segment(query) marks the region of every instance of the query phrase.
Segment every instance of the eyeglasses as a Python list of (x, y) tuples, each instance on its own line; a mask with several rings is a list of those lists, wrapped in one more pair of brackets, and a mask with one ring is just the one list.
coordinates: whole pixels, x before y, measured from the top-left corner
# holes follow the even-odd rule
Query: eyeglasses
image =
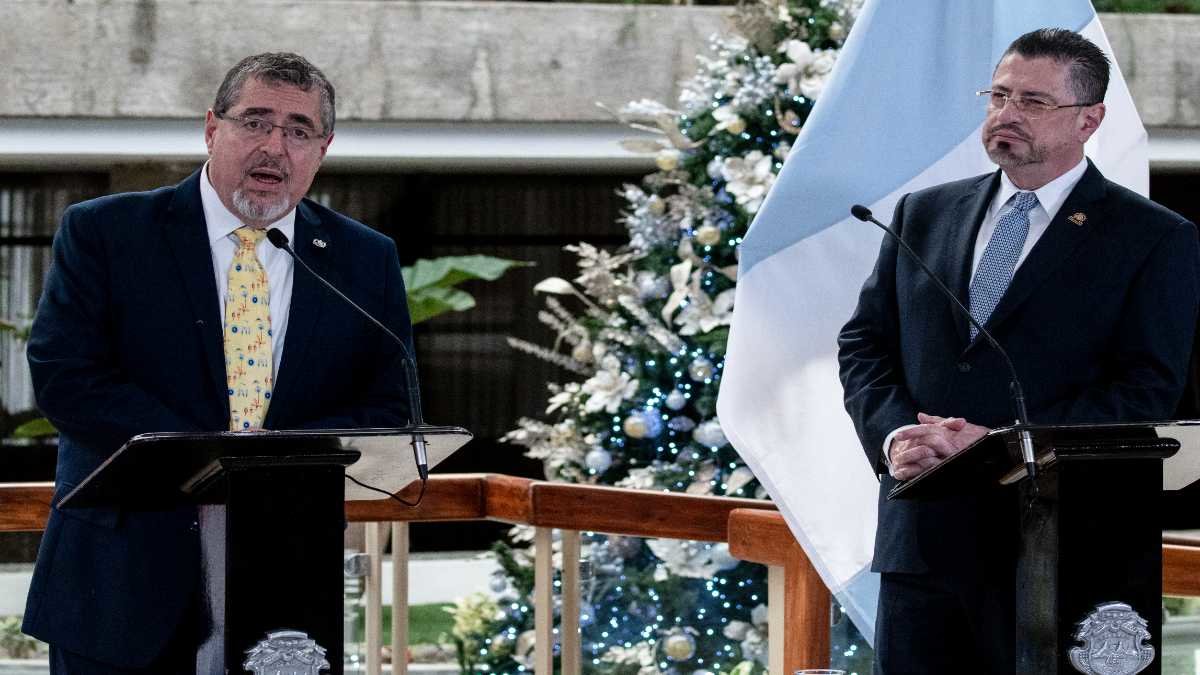
[(1087, 107), (1099, 103), (1082, 103), (1058, 105), (1038, 98), (1031, 98), (1011, 95), (991, 90), (983, 90), (975, 93), (980, 97), (987, 97), (989, 111), (1000, 111), (1008, 104), (1012, 104), (1017, 110), (1030, 119), (1036, 119), (1056, 110), (1064, 108)]
[(234, 122), (239, 135), (244, 138), (257, 140), (267, 138), (276, 127), (281, 130), (284, 141), (289, 145), (296, 148), (307, 148), (315, 141), (321, 140), (322, 136), (312, 129), (302, 126), (276, 124), (264, 119), (256, 117), (243, 117), (229, 116), (218, 113), (214, 113), (216, 117)]

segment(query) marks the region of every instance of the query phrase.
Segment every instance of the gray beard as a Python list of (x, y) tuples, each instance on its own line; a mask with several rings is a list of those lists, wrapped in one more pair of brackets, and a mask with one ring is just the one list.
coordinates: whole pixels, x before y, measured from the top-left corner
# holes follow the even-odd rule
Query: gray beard
[(289, 211), (288, 201), (286, 195), (281, 195), (279, 200), (273, 203), (264, 203), (248, 198), (244, 191), (239, 189), (233, 193), (233, 204), (239, 216), (246, 220), (261, 222), (272, 222), (279, 219)]

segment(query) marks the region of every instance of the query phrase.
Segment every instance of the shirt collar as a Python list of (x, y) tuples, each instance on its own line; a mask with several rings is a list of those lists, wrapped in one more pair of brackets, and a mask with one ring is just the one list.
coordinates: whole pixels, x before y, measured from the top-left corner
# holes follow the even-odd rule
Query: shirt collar
[[(200, 182), (200, 192), (210, 247), (226, 237), (243, 225), (240, 219), (228, 209), (220, 199), (208, 175), (208, 161), (202, 169), (202, 178)], [(294, 238), (296, 211), (294, 207), (286, 214), (268, 227), (280, 229), (290, 241)]]
[[(1085, 157), (1074, 167), (1048, 183), (1033, 191), (1037, 195), (1039, 205), (1052, 219), (1063, 204), (1070, 193), (1082, 177), (1087, 168), (1087, 161)], [(999, 207), (1007, 204), (1011, 197), (1022, 190), (1016, 186), (1002, 170), (1001, 173), (1001, 183), (996, 202)]]

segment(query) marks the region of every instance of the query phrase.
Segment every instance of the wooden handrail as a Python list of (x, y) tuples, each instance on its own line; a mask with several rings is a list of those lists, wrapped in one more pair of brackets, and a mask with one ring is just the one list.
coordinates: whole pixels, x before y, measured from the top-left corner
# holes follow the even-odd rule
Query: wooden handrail
[(790, 531), (782, 515), (772, 511), (740, 509), (730, 512), (728, 519), (728, 537), (730, 552), (736, 558), (768, 565), (769, 605), (771, 617), (770, 636), (783, 635), (783, 641), (772, 640), (770, 644), (772, 651), (770, 672), (793, 672), (799, 669), (828, 667), (830, 659), (831, 598), (830, 593)]
[(42, 531), (49, 517), (54, 487), (54, 483), (0, 483), (0, 532)]
[(1200, 596), (1200, 546), (1187, 546), (1176, 544), (1163, 544), (1163, 595), (1192, 596)]
[(636, 536), (720, 542), (727, 540), (727, 522), (731, 511), (738, 509), (776, 509), (772, 503), (762, 500), (714, 497), (601, 486), (591, 486), (539, 481), (531, 484), (532, 524), (536, 526)]
[[(387, 499), (346, 502), (347, 519), (354, 522), (492, 520), (634, 536), (729, 541), (735, 556), (765, 564), (785, 565), (794, 542), (781, 516), (765, 501), (557, 483), (493, 474), (451, 474), (431, 476), (422, 505), (413, 509)], [(54, 483), (0, 483), (0, 532), (42, 531), (48, 519)], [(1200, 541), (1191, 535), (1164, 534), (1164, 594), (1200, 595)], [(411, 484), (399, 494), (408, 501), (417, 498), (417, 486)], [(738, 518), (729, 520), (735, 510)]]

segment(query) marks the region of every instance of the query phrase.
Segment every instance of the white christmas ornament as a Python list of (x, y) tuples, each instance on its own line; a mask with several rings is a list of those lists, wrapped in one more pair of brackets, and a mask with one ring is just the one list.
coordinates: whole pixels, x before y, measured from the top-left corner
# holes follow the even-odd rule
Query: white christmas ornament
[(572, 349), (572, 358), (583, 363), (591, 363), (593, 360), (593, 352), (591, 343), (587, 340), (583, 340)]
[(648, 432), (648, 426), (644, 417), (640, 415), (634, 414), (626, 418), (623, 423), (622, 428), (625, 434), (631, 438), (636, 439), (640, 439), (645, 438)]
[(721, 232), (719, 228), (710, 224), (706, 224), (697, 229), (695, 237), (697, 243), (706, 246), (711, 246), (720, 242)]
[(664, 149), (657, 154), (655, 160), (656, 164), (660, 170), (669, 172), (677, 168), (682, 154), (678, 150), (672, 149)]
[(698, 425), (693, 432), (693, 438), (702, 445), (709, 447), (720, 447), (726, 445), (728, 441), (716, 417)]
[(612, 465), (612, 454), (603, 448), (594, 448), (585, 455), (585, 463), (588, 468), (598, 473), (603, 473)]
[(675, 661), (686, 661), (694, 656), (696, 649), (696, 645), (695, 638), (686, 632), (676, 632), (666, 637), (663, 642), (663, 650), (667, 657)]
[(669, 409), (677, 411), (685, 407), (687, 403), (687, 399), (683, 393), (676, 389), (671, 391), (666, 397), (665, 404)]
[(696, 381), (702, 381), (711, 378), (714, 373), (714, 367), (712, 362), (708, 359), (704, 357), (698, 357), (689, 364), (688, 369), (689, 376)]
[(667, 278), (649, 271), (644, 271), (636, 273), (635, 282), (640, 299), (644, 300), (651, 299), (662, 299), (669, 295), (671, 288), (669, 280)]
[(506, 590), (508, 586), (507, 578), (501, 574), (496, 574), (491, 577), (489, 584), (489, 587), (494, 593), (499, 594)]

